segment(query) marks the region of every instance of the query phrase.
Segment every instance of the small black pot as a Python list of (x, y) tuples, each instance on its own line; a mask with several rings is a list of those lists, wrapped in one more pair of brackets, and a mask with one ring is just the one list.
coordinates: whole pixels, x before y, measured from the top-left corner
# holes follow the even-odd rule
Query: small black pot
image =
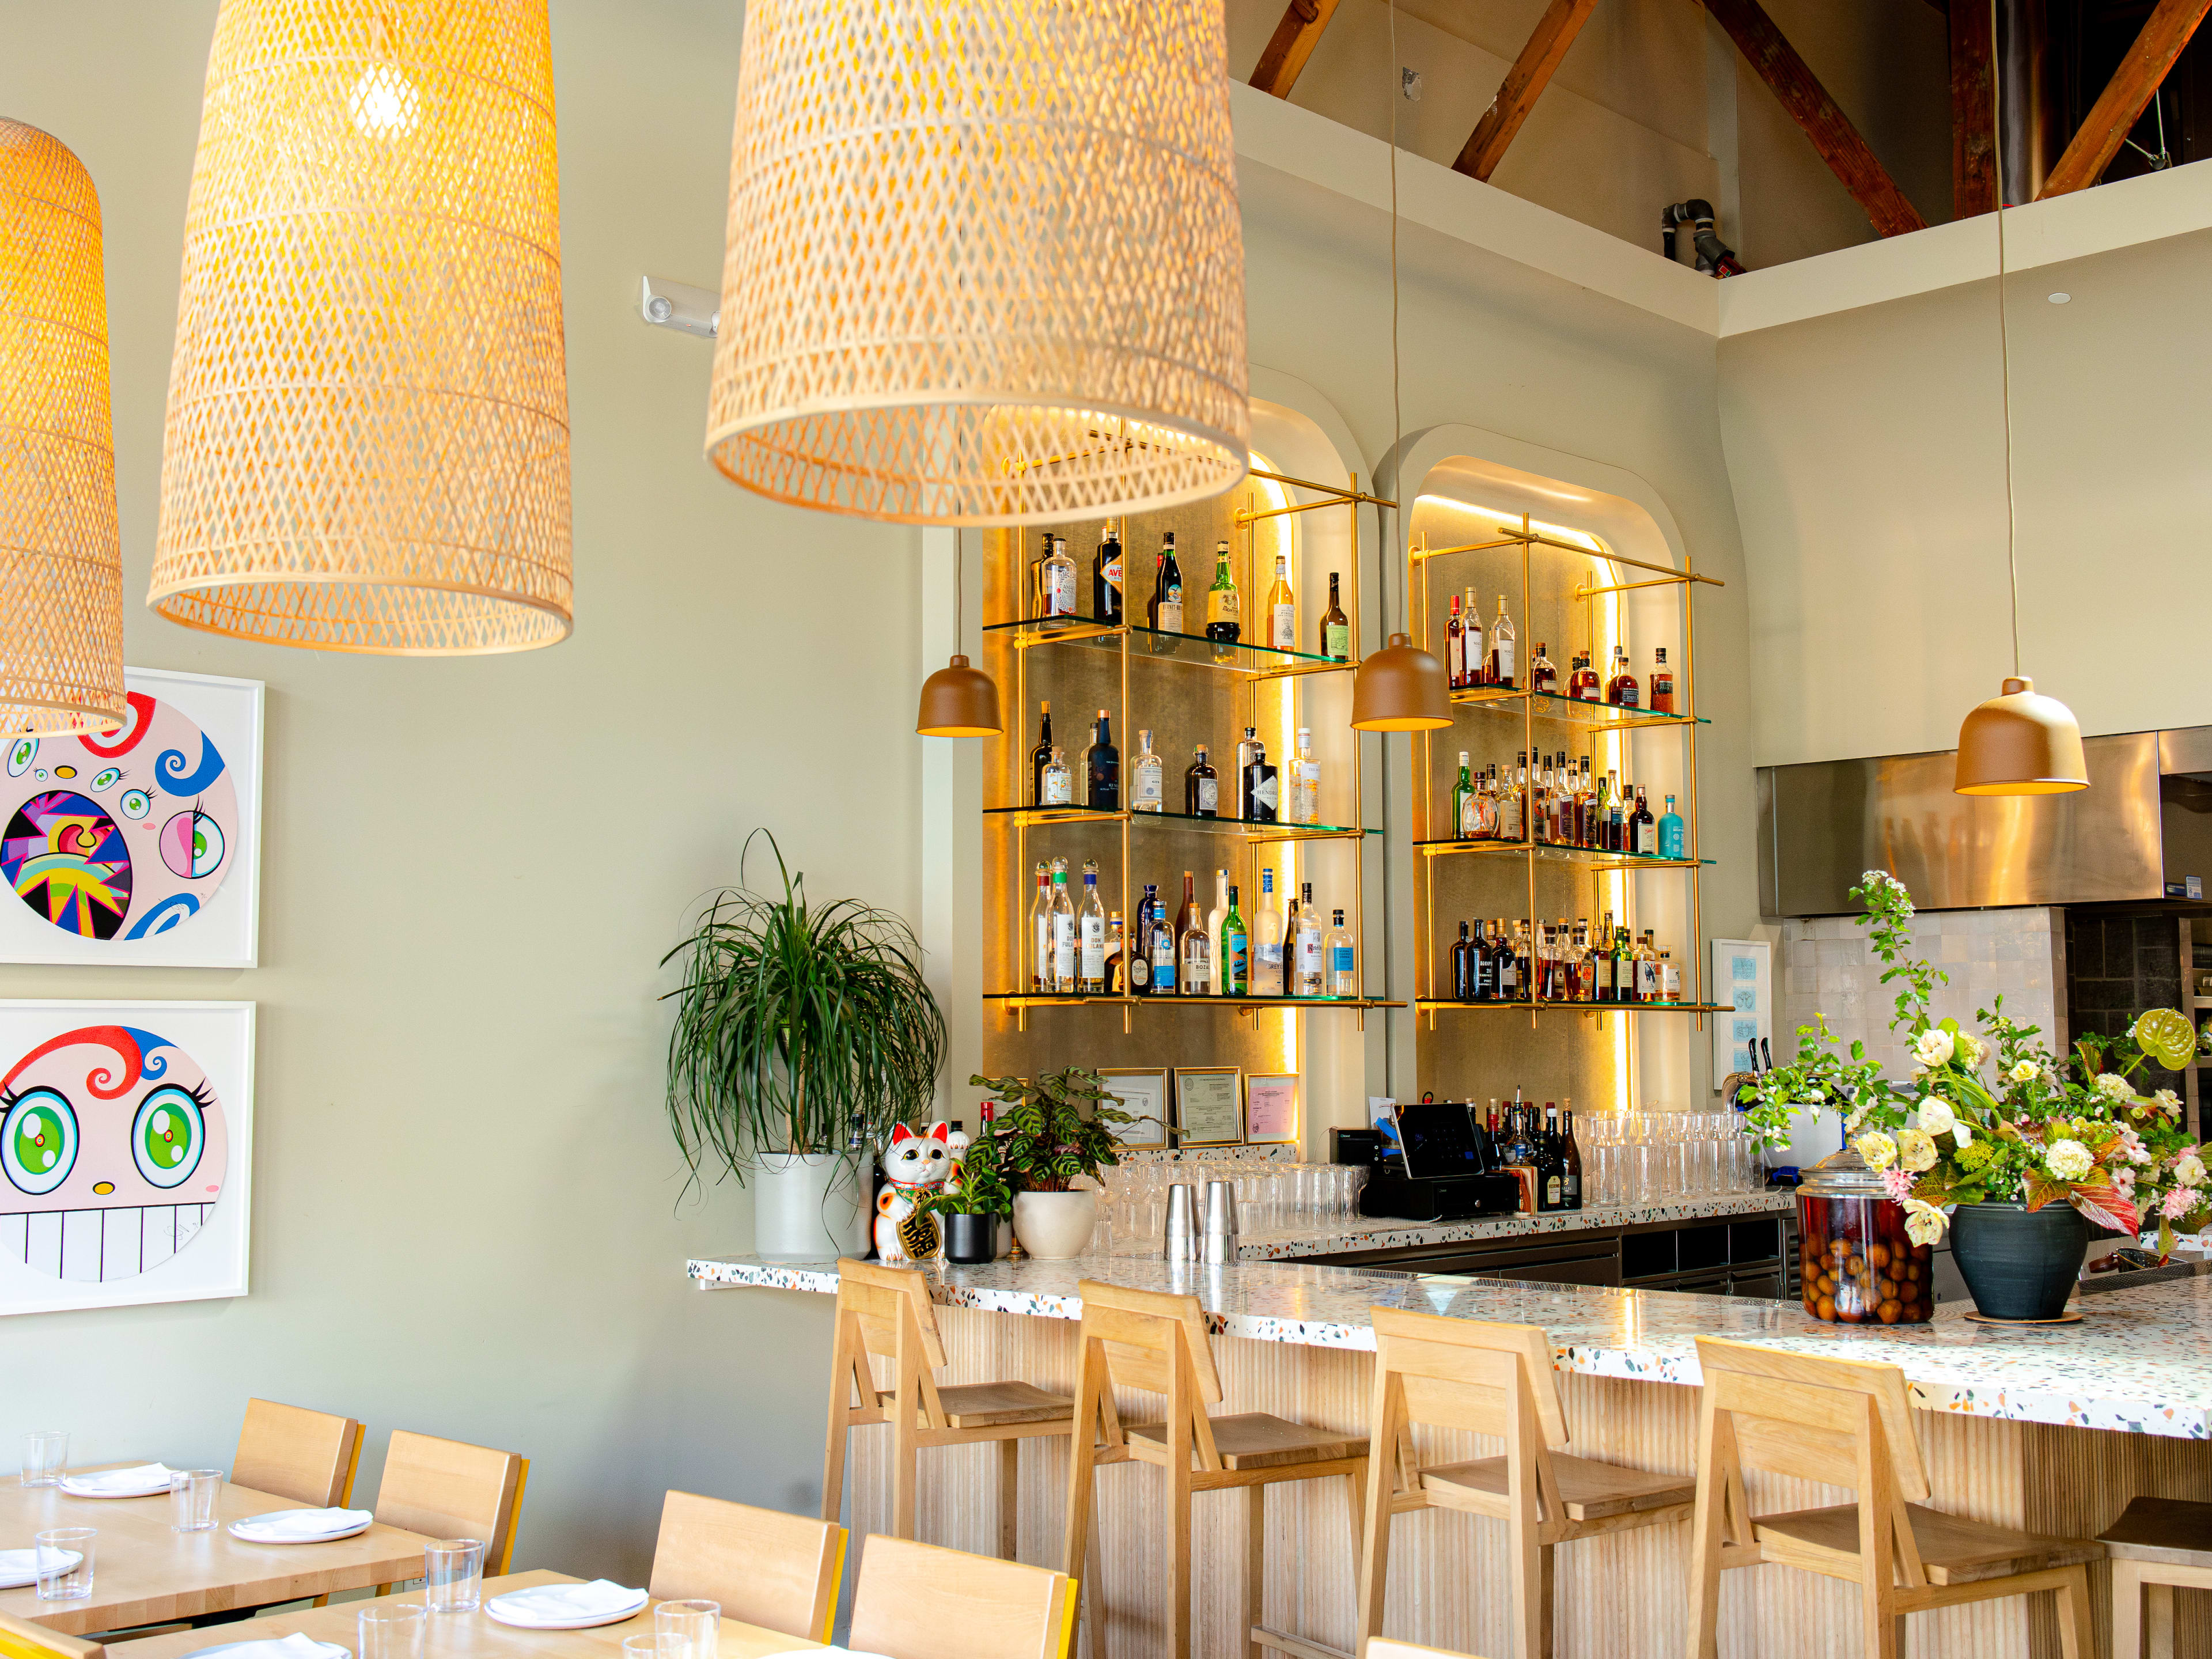
[(988, 1264), (994, 1259), (998, 1218), (993, 1214), (954, 1212), (945, 1216), (945, 1257), (951, 1263), (963, 1265)]
[(2090, 1223), (2069, 1205), (2055, 1201), (2032, 1213), (2015, 1203), (1960, 1204), (1952, 1215), (1950, 1229), (1953, 1256), (1981, 1315), (1999, 1320), (2046, 1321), (2059, 1318), (2076, 1283), (2094, 1230)]

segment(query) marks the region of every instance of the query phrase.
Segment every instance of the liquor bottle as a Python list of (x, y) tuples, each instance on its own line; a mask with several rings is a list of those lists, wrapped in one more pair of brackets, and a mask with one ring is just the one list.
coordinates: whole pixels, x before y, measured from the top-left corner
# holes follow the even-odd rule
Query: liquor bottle
[(1219, 951), (1222, 931), (1229, 909), (1229, 886), (1226, 869), (1217, 868), (1214, 902), (1206, 913), (1206, 924), (1212, 963), (1212, 994), (1223, 995), (1227, 963)]
[(1497, 962), (1486, 935), (1485, 923), (1478, 918), (1474, 924), (1469, 963), (1472, 983), (1470, 1000), (1480, 1002), (1495, 1001), (1498, 998)]
[(1529, 665), (1529, 689), (1534, 693), (1543, 695), (1556, 695), (1558, 689), (1558, 673), (1555, 666), (1547, 655), (1546, 644), (1540, 641), (1535, 646), (1535, 653)]
[(1183, 633), (1182, 581), (1176, 555), (1174, 532), (1163, 532), (1163, 545), (1157, 557), (1154, 591), (1148, 603), (1148, 624), (1153, 630), (1177, 635)]
[(1666, 647), (1656, 648), (1654, 665), (1650, 675), (1649, 706), (1653, 712), (1668, 714), (1675, 713), (1674, 675), (1668, 664)]
[(1136, 913), (1126, 951), (1127, 987), (1131, 995), (1147, 995), (1152, 992), (1151, 965), (1153, 934), (1159, 912), (1157, 884), (1146, 884)]
[(1152, 748), (1152, 732), (1147, 728), (1139, 732), (1140, 749), (1133, 762), (1133, 793), (1130, 805), (1133, 811), (1156, 813), (1164, 811), (1164, 770), (1161, 760)]
[(1525, 840), (1525, 822), (1523, 815), (1525, 769), (1528, 757), (1525, 750), (1520, 752), (1518, 769), (1509, 771), (1499, 780), (1497, 789), (1498, 819), (1497, 839), (1509, 842), (1518, 842)]
[(1296, 994), (1302, 997), (1323, 996), (1327, 981), (1325, 939), (1320, 915), (1312, 902), (1310, 884), (1306, 884), (1292, 933), (1292, 953)]
[(1542, 1209), (1557, 1212), (1568, 1207), (1565, 1200), (1565, 1161), (1560, 1147), (1560, 1136), (1557, 1107), (1552, 1103), (1546, 1103), (1542, 1146), (1540, 1150), (1544, 1182)]
[(1174, 920), (1169, 915), (1165, 904), (1156, 902), (1149, 936), (1149, 994), (1170, 996), (1178, 991), (1178, 937)]
[(1077, 921), (1073, 904), (1066, 888), (1066, 860), (1054, 859), (1053, 871), (1053, 981), (1050, 988), (1054, 994), (1073, 994), (1076, 988), (1077, 959)]
[(1328, 964), (1328, 995), (1334, 997), (1356, 997), (1361, 993), (1355, 943), (1345, 925), (1344, 911), (1340, 908), (1333, 912), (1332, 927), (1325, 945)]
[(1586, 754), (1582, 759), (1578, 787), (1578, 845), (1587, 848), (1595, 845), (1595, 832), (1596, 792), (1593, 779), (1591, 757)]
[(1535, 1001), (1538, 993), (1534, 975), (1533, 925), (1529, 921), (1516, 920), (1512, 928), (1512, 948), (1514, 951), (1516, 982), (1522, 1000)]
[(1599, 930), (1593, 939), (1594, 1000), (1599, 1002), (1612, 1002), (1618, 1000), (1616, 984), (1612, 969), (1612, 953), (1613, 933), (1613, 912), (1603, 912)]
[(1273, 868), (1267, 867), (1261, 870), (1261, 888), (1258, 908), (1250, 930), (1252, 944), (1251, 993), (1255, 995), (1280, 997), (1287, 994), (1285, 977), (1285, 917), (1274, 906)]
[(1290, 793), (1289, 822), (1302, 824), (1317, 824), (1321, 822), (1320, 804), (1320, 769), (1311, 752), (1311, 728), (1298, 728), (1297, 756), (1293, 762)]
[(1267, 644), (1277, 650), (1296, 651), (1296, 603), (1287, 573), (1287, 556), (1276, 556), (1274, 576), (1267, 596)]
[(1088, 806), (1094, 811), (1119, 811), (1121, 804), (1119, 752), (1112, 744), (1109, 712), (1102, 708), (1098, 713), (1094, 730), (1094, 741), (1087, 752)]
[(1077, 568), (1067, 552), (1065, 538), (1054, 536), (1052, 542), (1052, 550), (1043, 564), (1044, 602), (1042, 615), (1047, 617), (1074, 617), (1077, 614)]
[(1575, 1132), (1571, 1098), (1562, 1103), (1559, 1127), (1559, 1149), (1562, 1164), (1563, 1207), (1570, 1211), (1579, 1211), (1583, 1207), (1583, 1160)]
[(1515, 1176), (1522, 1187), (1517, 1208), (1521, 1213), (1533, 1213), (1538, 1206), (1539, 1192), (1534, 1143), (1528, 1129), (1525, 1111), (1518, 1100), (1516, 1089), (1516, 1101), (1507, 1109), (1503, 1173)]
[(1483, 629), (1476, 610), (1474, 589), (1471, 586), (1466, 589), (1462, 621), (1465, 635), (1463, 651), (1463, 686), (1476, 687), (1487, 683), (1488, 662), (1485, 651)]
[(1605, 702), (1610, 705), (1634, 709), (1639, 705), (1640, 692), (1638, 684), (1631, 669), (1626, 650), (1617, 643), (1614, 648), (1611, 675), (1607, 684)]
[(1590, 658), (1586, 654), (1578, 654), (1570, 675), (1567, 695), (1573, 701), (1596, 701), (1598, 697), (1597, 677), (1590, 665)]
[(1055, 744), (1050, 750), (1043, 771), (1038, 805), (1042, 806), (1072, 805), (1072, 776), (1064, 750)]
[(1236, 811), (1231, 815), (1240, 819), (1249, 816), (1246, 793), (1247, 775), (1258, 742), (1256, 727), (1246, 726), (1237, 742), (1231, 782)]
[(1227, 902), (1221, 920), (1219, 959), (1222, 965), (1222, 994), (1240, 996), (1249, 994), (1250, 955), (1249, 937), (1239, 909), (1239, 889), (1232, 884), (1227, 887)]
[(1491, 684), (1512, 689), (1516, 684), (1515, 648), (1516, 631), (1505, 607), (1505, 595), (1500, 593), (1498, 615), (1490, 629)]
[(1671, 952), (1662, 951), (1660, 955), (1661, 1001), (1678, 1004), (1681, 1000), (1681, 979), (1679, 967), (1671, 957)]
[(1684, 821), (1674, 811), (1674, 796), (1665, 796), (1665, 811), (1658, 820), (1656, 834), (1659, 857), (1678, 860), (1686, 857)]
[(1053, 943), (1052, 925), (1053, 906), (1048, 866), (1042, 860), (1036, 864), (1036, 895), (1030, 915), (1030, 929), (1031, 993), (1049, 994), (1053, 985)]
[(1272, 823), (1278, 821), (1279, 783), (1277, 767), (1267, 760), (1264, 743), (1255, 738), (1251, 745), (1252, 757), (1244, 772), (1245, 819), (1252, 823)]
[(1230, 544), (1224, 539), (1217, 544), (1217, 569), (1206, 598), (1206, 638), (1218, 642), (1235, 643), (1241, 637), (1241, 610), (1239, 592), (1230, 573)]
[(1208, 762), (1206, 745), (1200, 744), (1195, 747), (1195, 759), (1186, 773), (1186, 815), (1199, 817), (1214, 817), (1218, 816), (1218, 775)]
[(1463, 920), (1459, 925), (1459, 938), (1449, 949), (1449, 994), (1453, 1000), (1464, 1002), (1475, 1001), (1473, 959), (1475, 948), (1470, 940), (1468, 922)]
[(1304, 883), (1303, 886), (1303, 903), (1297, 895), (1289, 896), (1286, 906), (1285, 937), (1291, 956), (1290, 976), (1294, 981), (1296, 973), (1295, 946), (1302, 910), (1312, 908), (1311, 883)]
[(1042, 532), (1040, 555), (1030, 563), (1029, 616), (1039, 618), (1045, 615), (1045, 568), (1052, 554), (1053, 537), (1049, 532)]
[(1589, 823), (1583, 845), (1594, 850), (1603, 850), (1605, 847), (1606, 827), (1611, 805), (1610, 794), (1612, 774), (1608, 772), (1594, 784), (1590, 798)]
[(1186, 870), (1183, 878), (1183, 900), (1176, 924), (1179, 967), (1179, 991), (1183, 995), (1203, 995), (1209, 990), (1212, 950), (1204, 928), (1204, 917), (1194, 904), (1194, 872)]
[(1104, 990), (1109, 995), (1123, 994), (1124, 956), (1126, 945), (1124, 924), (1121, 914), (1117, 910), (1109, 913), (1106, 930)]
[(1653, 929), (1645, 929), (1636, 950), (1636, 980), (1638, 1001), (1649, 1004), (1661, 1001), (1661, 982), (1660, 963)]
[(1030, 757), (1032, 768), (1032, 805), (1042, 805), (1043, 771), (1050, 758), (1053, 748), (1051, 721), (1048, 700), (1041, 702), (1040, 738)]
[(1547, 765), (1544, 757), (1540, 752), (1532, 769), (1528, 802), (1528, 841), (1541, 843), (1549, 840), (1550, 785)]
[(1656, 819), (1650, 812), (1644, 790), (1639, 787), (1636, 793), (1634, 811), (1631, 821), (1629, 839), (1633, 851), (1640, 856), (1655, 857), (1658, 855), (1658, 838)]
[(1104, 991), (1105, 970), (1106, 915), (1097, 891), (1097, 866), (1095, 860), (1086, 860), (1083, 867), (1084, 896), (1079, 915), (1079, 936), (1077, 990), (1085, 994), (1100, 994)]
[(1473, 805), (1476, 792), (1471, 779), (1469, 751), (1460, 751), (1457, 779), (1453, 792), (1453, 814), (1451, 836), (1462, 840), (1474, 838), (1476, 820)]
[(1636, 975), (1629, 930), (1624, 926), (1616, 930), (1613, 956), (1613, 969), (1615, 980), (1617, 1002), (1626, 1003), (1636, 1000)]
[(1629, 809), (1625, 802), (1622, 784), (1610, 769), (1607, 775), (1607, 805), (1603, 834), (1603, 850), (1618, 853), (1625, 849), (1625, 823)]
[(1350, 629), (1348, 620), (1339, 602), (1339, 573), (1331, 572), (1329, 575), (1329, 605), (1321, 621), (1321, 639), (1322, 654), (1334, 661), (1346, 662), (1349, 660)]
[(1445, 659), (1449, 688), (1458, 690), (1466, 685), (1465, 633), (1459, 595), (1454, 594), (1451, 598), (1446, 635)]
[(1122, 544), (1113, 520), (1107, 520), (1102, 539), (1095, 555), (1092, 580), (1094, 619), (1102, 623), (1118, 625), (1122, 622), (1124, 611), (1124, 565)]
[(1517, 971), (1517, 958), (1503, 919), (1493, 920), (1492, 954), (1497, 1000), (1518, 1001), (1524, 998)]
[(1595, 966), (1591, 950), (1588, 918), (1577, 918), (1571, 948), (1572, 973), (1570, 996), (1572, 1000), (1587, 1003), (1595, 1000)]

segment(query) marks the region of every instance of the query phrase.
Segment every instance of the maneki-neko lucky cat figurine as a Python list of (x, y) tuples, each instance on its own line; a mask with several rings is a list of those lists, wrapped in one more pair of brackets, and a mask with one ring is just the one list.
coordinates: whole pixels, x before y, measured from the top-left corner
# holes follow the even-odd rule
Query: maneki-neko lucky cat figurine
[(921, 1196), (945, 1189), (958, 1174), (946, 1122), (933, 1123), (927, 1134), (917, 1135), (903, 1124), (896, 1125), (881, 1158), (886, 1183), (878, 1195), (874, 1239), (878, 1257), (886, 1263), (942, 1258), (942, 1234), (934, 1215), (917, 1213), (917, 1201)]

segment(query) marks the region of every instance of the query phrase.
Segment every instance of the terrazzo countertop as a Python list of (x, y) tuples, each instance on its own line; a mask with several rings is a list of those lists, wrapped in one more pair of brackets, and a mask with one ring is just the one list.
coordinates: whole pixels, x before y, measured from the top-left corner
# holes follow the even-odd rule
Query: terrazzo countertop
[[(1372, 1350), (1374, 1340), (1366, 1311), (1376, 1304), (1546, 1328), (1558, 1370), (1692, 1386), (1701, 1382), (1692, 1338), (1700, 1334), (1738, 1339), (1785, 1351), (1899, 1364), (1916, 1405), (1928, 1410), (2187, 1438), (2212, 1438), (2212, 1276), (2145, 1285), (2078, 1299), (2087, 1316), (2081, 1323), (2039, 1330), (1984, 1326), (1966, 1322), (1963, 1304), (1940, 1309), (1935, 1323), (1918, 1327), (1850, 1327), (1813, 1321), (1795, 1303), (1264, 1261), (1206, 1266), (1127, 1256), (927, 1268), (934, 1300), (947, 1306), (1064, 1319), (1080, 1317), (1079, 1279), (1096, 1277), (1124, 1286), (1197, 1294), (1216, 1334), (1304, 1346)], [(755, 1286), (834, 1294), (836, 1265), (738, 1258), (692, 1260), (686, 1270), (705, 1289)]]
[(1288, 1230), (1246, 1235), (1240, 1240), (1239, 1256), (1243, 1261), (1291, 1260), (1317, 1255), (1471, 1241), (1480, 1242), (1527, 1236), (1717, 1218), (1795, 1214), (1795, 1193), (1778, 1190), (1760, 1194), (1662, 1200), (1643, 1204), (1587, 1208), (1580, 1211), (1487, 1217), (1464, 1221), (1430, 1224), (1387, 1218), (1348, 1218), (1329, 1228)]

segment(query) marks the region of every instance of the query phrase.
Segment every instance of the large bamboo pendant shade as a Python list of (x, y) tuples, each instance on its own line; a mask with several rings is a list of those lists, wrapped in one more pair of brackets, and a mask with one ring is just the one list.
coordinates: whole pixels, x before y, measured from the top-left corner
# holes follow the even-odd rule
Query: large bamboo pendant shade
[(780, 501), (883, 520), (1009, 526), (1156, 508), (1221, 493), (1244, 475), (1249, 434), (1241, 231), (1233, 170), (1223, 9), (1218, 0), (750, 0), (744, 21), (720, 313), (706, 443), (708, 459), (733, 481)]
[(123, 658), (119, 538), (116, 507), (100, 209), (91, 178), (72, 151), (41, 130), (0, 117), (0, 732), (43, 734), (112, 730), (127, 718)]
[(409, 654), (492, 653), (554, 643), (571, 629), (570, 518), (553, 96), (546, 0), (222, 0), (216, 20), (189, 206), (150, 603), (165, 616), (194, 627), (297, 647)]

